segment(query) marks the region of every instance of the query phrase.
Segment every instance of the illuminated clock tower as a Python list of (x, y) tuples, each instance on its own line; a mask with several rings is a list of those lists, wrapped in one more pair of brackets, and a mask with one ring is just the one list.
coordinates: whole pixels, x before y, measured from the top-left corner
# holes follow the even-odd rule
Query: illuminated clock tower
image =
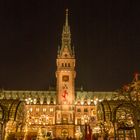
[(56, 79), (57, 77), (57, 104), (61, 105), (63, 104), (68, 105), (72, 105), (74, 103), (75, 97), (75, 78), (76, 74), (75, 69), (75, 60), (74, 47), (72, 50), (71, 43), (71, 38), (70, 27), (68, 23), (68, 9), (66, 9), (66, 14), (65, 25), (63, 27), (62, 36), (62, 40), (61, 47), (58, 48), (58, 53), (56, 62), (57, 64)]
[(65, 138), (68, 136), (70, 137), (74, 137), (75, 128), (74, 123), (75, 123), (74, 114), (75, 110), (74, 106), (75, 96), (75, 78), (76, 74), (75, 69), (75, 58), (74, 49), (72, 49), (71, 44), (71, 38), (70, 27), (68, 23), (68, 8), (66, 11), (66, 15), (65, 24), (63, 27), (62, 36), (62, 40), (61, 47), (58, 48), (57, 61), (56, 59), (57, 67), (56, 75), (57, 81), (57, 99), (56, 114), (56, 118), (55, 120), (57, 125), (56, 126), (56, 137), (60, 137)]

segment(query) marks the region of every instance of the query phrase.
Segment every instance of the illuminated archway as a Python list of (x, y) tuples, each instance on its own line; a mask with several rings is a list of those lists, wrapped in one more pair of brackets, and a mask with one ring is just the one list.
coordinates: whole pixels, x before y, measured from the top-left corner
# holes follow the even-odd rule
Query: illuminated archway
[(68, 136), (68, 130), (66, 128), (61, 130), (63, 131), (61, 133), (62, 137), (64, 137), (64, 138)]
[(23, 125), (24, 117), (24, 102), (22, 102), (18, 100), (8, 99), (10, 100), (3, 99), (1, 100), (0, 101), (0, 139), (3, 140), (5, 136), (6, 136), (12, 132), (12, 133), (16, 133), (18, 130), (19, 126)]

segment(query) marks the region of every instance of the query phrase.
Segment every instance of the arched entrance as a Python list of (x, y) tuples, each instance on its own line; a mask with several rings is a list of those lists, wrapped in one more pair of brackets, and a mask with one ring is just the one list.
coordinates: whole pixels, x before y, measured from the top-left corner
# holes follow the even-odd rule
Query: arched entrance
[(18, 131), (21, 132), (22, 130), (22, 126), (24, 122), (24, 102), (19, 101), (21, 100), (6, 99), (2, 99), (1, 101), (0, 99), (0, 139), (2, 140), (10, 136), (14, 137), (13, 136), (15, 137), (15, 135)]
[(64, 138), (68, 137), (68, 129), (64, 128), (63, 130), (62, 128), (61, 136)]
[[(99, 115), (98, 117), (100, 121), (99, 126), (101, 130), (101, 135), (116, 139), (126, 139), (124, 138), (131, 139), (131, 140), (136, 138), (133, 137), (135, 137), (133, 117), (133, 111), (134, 109), (132, 105), (127, 102), (119, 100), (108, 100), (110, 101), (105, 100), (98, 104)], [(108, 135), (105, 135), (106, 134)]]

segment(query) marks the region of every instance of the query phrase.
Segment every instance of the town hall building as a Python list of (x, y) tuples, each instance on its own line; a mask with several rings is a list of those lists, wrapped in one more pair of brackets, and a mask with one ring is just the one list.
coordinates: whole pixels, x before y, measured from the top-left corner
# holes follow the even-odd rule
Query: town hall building
[[(8, 117), (9, 117), (4, 126), (1, 125), (0, 132), (2, 136), (3, 131), (5, 135), (2, 137), (7, 137), (11, 134), (14, 134), (16, 138), (32, 139), (32, 140), (36, 138), (41, 140), (49, 138), (67, 138), (65, 137), (74, 138), (82, 138), (84, 134), (85, 128), (85, 124), (89, 124), (93, 132), (98, 130), (96, 129), (98, 121), (98, 117), (97, 104), (101, 101), (106, 98), (111, 99), (113, 92), (103, 92), (89, 91), (85, 91), (81, 88), (80, 90), (76, 90), (75, 86), (76, 72), (75, 68), (76, 62), (74, 49), (71, 44), (71, 33), (69, 24), (68, 19), (68, 10), (66, 10), (65, 21), (62, 32), (61, 46), (58, 50), (56, 62), (57, 69), (55, 74), (56, 76), (56, 88), (51, 90), (51, 88), (47, 91), (16, 91), (0, 90), (0, 99), (4, 101), (3, 105), (0, 102), (0, 108), (5, 105), (9, 111)], [(10, 117), (9, 118), (10, 113), (10, 112), (14, 112), (16, 114)], [(0, 118), (2, 121), (3, 117), (1, 114)]]

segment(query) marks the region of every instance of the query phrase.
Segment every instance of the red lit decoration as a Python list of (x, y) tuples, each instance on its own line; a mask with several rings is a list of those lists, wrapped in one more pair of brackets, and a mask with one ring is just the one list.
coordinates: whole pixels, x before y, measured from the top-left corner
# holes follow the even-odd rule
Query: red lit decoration
[(129, 86), (128, 85), (124, 85), (123, 87), (124, 91), (129, 91)]
[(138, 79), (140, 75), (139, 73), (134, 73), (134, 80), (137, 81), (138, 81)]
[(67, 90), (68, 88), (66, 84), (63, 86), (63, 91), (62, 96), (64, 101), (65, 100), (66, 101), (68, 94)]
[(66, 100), (68, 94), (67, 90), (64, 90), (63, 94), (62, 95), (63, 99)]

